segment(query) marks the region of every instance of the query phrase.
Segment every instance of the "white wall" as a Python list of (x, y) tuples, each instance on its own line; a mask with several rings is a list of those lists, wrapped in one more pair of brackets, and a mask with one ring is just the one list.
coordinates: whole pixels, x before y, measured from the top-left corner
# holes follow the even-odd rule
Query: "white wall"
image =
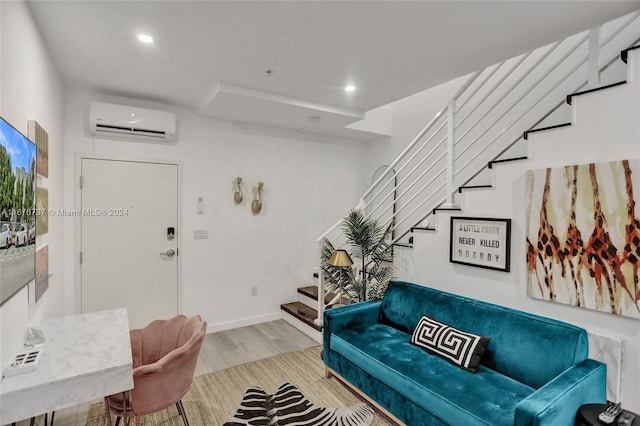
[(397, 101), (383, 107), (391, 111), (391, 118), (392, 136), (374, 141), (370, 146), (367, 169), (370, 178), (379, 166), (390, 164), (452, 98), (457, 91), (470, 76), (463, 76)]
[[(505, 273), (449, 263), (449, 214), (439, 214), (437, 220), (438, 233), (415, 235), (413, 250), (398, 250), (396, 258), (399, 278), (463, 295), (573, 323), (600, 334), (619, 337), (623, 340), (624, 352), (622, 397), (623, 407), (640, 413), (640, 324), (638, 320), (529, 298), (526, 293), (527, 273), (525, 258), (525, 170), (530, 169), (640, 158), (640, 124), (638, 118), (640, 114), (640, 66), (633, 66), (630, 78), (634, 83), (574, 99), (573, 116), (574, 126), (561, 130), (530, 135), (531, 161), (496, 166), (495, 175), (496, 188), (491, 190), (467, 191), (464, 196), (464, 209), (461, 215), (473, 217), (495, 217), (512, 219), (511, 273)], [(633, 57), (635, 65), (640, 61), (640, 57), (636, 50)]]
[[(0, 2), (0, 55), (0, 115), (26, 136), (28, 120), (36, 120), (49, 134), (49, 205), (53, 208), (61, 208), (63, 189), (61, 185), (63, 172), (62, 158), (63, 94), (64, 87), (32, 18), (25, 1)], [(64, 309), (66, 291), (62, 258), (62, 247), (63, 223), (53, 216), (49, 221), (49, 233), (45, 239), (40, 238), (39, 243), (48, 243), (50, 260), (49, 266), (51, 275), (48, 289), (37, 304), (29, 306), (27, 287), (23, 288), (0, 308), (1, 347), (0, 352), (0, 366), (4, 366), (8, 358), (22, 347), (23, 334), (28, 323), (37, 323), (44, 317), (57, 316), (71, 312)]]
[[(312, 283), (312, 268), (318, 264), (318, 250), (315, 239), (354, 206), (365, 188), (366, 180), (362, 171), (367, 143), (344, 141), (280, 130), (225, 123), (199, 117), (183, 109), (174, 109), (178, 115), (179, 141), (175, 144), (156, 144), (93, 138), (84, 132), (89, 101), (95, 100), (162, 109), (170, 107), (128, 99), (98, 96), (82, 91), (69, 91), (67, 95), (65, 133), (65, 188), (74, 188), (76, 183), (75, 157), (77, 153), (91, 153), (147, 159), (180, 160), (183, 165), (183, 214), (181, 255), (184, 310), (185, 314), (201, 314), (209, 323), (210, 332), (280, 317), (280, 304), (296, 300), (296, 287)], [(251, 215), (250, 206), (254, 188), (259, 180), (265, 183), (263, 212), (256, 216)], [(244, 179), (245, 200), (240, 207), (233, 204), (233, 182), (238, 175)], [(67, 245), (65, 252), (67, 272), (72, 279), (77, 259), (72, 245)], [(194, 229), (208, 229), (209, 240), (193, 240)], [(65, 191), (65, 207), (74, 209), (75, 203), (73, 191)], [(205, 215), (196, 215), (196, 199), (204, 197)], [(258, 297), (250, 296), (251, 286), (258, 286)], [(67, 218), (67, 226), (73, 227), (73, 218)]]

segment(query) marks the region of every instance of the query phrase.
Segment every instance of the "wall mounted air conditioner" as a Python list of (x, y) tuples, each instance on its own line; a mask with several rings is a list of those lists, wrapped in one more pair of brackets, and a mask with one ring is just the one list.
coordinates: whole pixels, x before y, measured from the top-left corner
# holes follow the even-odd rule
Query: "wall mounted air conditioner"
[(89, 133), (97, 136), (115, 138), (123, 138), (147, 141), (170, 142), (176, 139), (176, 115), (172, 112), (163, 111), (106, 103), (93, 101), (90, 105), (89, 118)]

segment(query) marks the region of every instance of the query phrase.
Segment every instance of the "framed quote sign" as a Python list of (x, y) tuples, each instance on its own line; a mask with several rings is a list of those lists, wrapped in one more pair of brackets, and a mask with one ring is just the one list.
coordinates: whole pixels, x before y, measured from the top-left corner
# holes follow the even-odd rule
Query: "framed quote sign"
[(450, 262), (509, 272), (510, 268), (510, 237), (511, 219), (456, 217), (451, 217), (450, 238)]

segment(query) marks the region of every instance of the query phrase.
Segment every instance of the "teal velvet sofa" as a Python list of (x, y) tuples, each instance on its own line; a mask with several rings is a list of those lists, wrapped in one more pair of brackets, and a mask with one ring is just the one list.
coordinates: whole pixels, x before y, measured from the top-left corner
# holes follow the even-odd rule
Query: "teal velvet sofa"
[[(563, 322), (405, 282), (393, 281), (382, 300), (359, 303), (327, 310), (324, 315), (323, 354), (327, 377), (336, 376), (399, 422), (412, 426), (450, 425), (457, 426), (490, 425), (529, 426), (572, 426), (579, 407), (585, 403), (605, 403), (606, 387), (606, 365), (588, 358), (588, 342), (585, 330)], [(491, 338), (476, 374), (466, 371), (410, 342), (412, 331), (424, 313), (455, 328)]]

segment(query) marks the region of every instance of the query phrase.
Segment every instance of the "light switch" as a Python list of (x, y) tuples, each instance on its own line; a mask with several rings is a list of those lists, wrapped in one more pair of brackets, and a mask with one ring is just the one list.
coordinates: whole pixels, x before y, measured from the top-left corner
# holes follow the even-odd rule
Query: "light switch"
[(204, 229), (205, 230), (194, 230), (194, 239), (208, 239), (208, 230)]

